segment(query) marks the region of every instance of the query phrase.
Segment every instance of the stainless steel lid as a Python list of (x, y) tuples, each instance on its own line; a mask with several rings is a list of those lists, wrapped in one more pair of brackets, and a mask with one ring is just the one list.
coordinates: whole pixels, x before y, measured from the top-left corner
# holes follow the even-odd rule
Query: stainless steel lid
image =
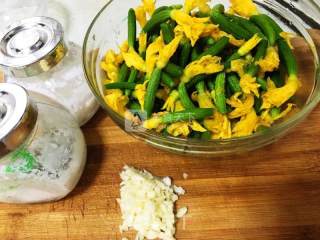
[(62, 60), (68, 50), (63, 39), (63, 29), (60, 23), (54, 19), (46, 17), (34, 17), (19, 21), (8, 27), (5, 33), (0, 38), (0, 67), (4, 68), (4, 70), (11, 73), (15, 77), (19, 77), (21, 78), (34, 76), (49, 70)]
[(29, 97), (25, 89), (17, 85), (13, 84), (4, 83), (0, 83), (0, 157), (4, 156), (18, 147), (27, 139), (31, 132), (34, 128), (36, 124), (38, 113), (36, 106), (32, 102)]

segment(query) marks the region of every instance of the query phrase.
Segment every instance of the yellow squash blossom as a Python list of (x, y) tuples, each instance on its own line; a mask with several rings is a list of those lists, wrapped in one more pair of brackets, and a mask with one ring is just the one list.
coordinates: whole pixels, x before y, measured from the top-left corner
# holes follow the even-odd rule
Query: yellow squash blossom
[(108, 50), (105, 56), (105, 62), (108, 63), (113, 63), (117, 65), (120, 65), (124, 60), (121, 54), (120, 52), (120, 54), (116, 54), (113, 50), (109, 50), (109, 52)]
[(145, 52), (147, 47), (147, 34), (143, 32), (141, 32), (139, 36), (139, 54), (141, 54)]
[(253, 15), (257, 15), (259, 13), (257, 8), (255, 4), (254, 4), (252, 0), (230, 0), (231, 4), (231, 10), (238, 14), (238, 15), (249, 18), (250, 17)]
[(296, 76), (289, 76), (289, 77), (286, 83), (283, 87), (279, 88), (269, 89), (268, 90), (262, 97), (263, 98), (263, 102), (262, 109), (268, 109), (274, 107), (274, 106), (279, 107), (286, 102), (293, 96), (294, 96), (298, 89), (300, 88), (301, 84), (299, 80), (298, 80)]
[(227, 102), (232, 108), (236, 108), (233, 111), (228, 114), (229, 118), (232, 119), (238, 118), (248, 114), (250, 113), (254, 105), (254, 96), (252, 95), (246, 95), (246, 97), (243, 101), (239, 99), (241, 93), (237, 93), (231, 97)]
[(143, 0), (142, 3), (143, 1), (143, 5), (145, 12), (146, 12), (150, 15), (148, 16), (152, 16), (153, 12), (154, 14), (155, 8), (155, 2), (157, 1), (153, 0)]
[(120, 47), (118, 48), (120, 48), (120, 52), (123, 53), (125, 53), (129, 51), (129, 45), (127, 40), (125, 41), (124, 41)]
[(247, 66), (247, 61), (244, 59), (239, 59), (231, 61), (231, 66), (230, 70), (233, 72), (236, 72), (241, 78), (245, 73), (245, 71), (244, 71), (246, 64)]
[(291, 42), (291, 39), (295, 37), (295, 34), (293, 33), (285, 32), (281, 32), (280, 35), (287, 43), (291, 49), (295, 49), (294, 48)]
[[(208, 37), (210, 36), (219, 34), (220, 30), (218, 25), (212, 24), (206, 24), (204, 29), (200, 36), (201, 37)], [(220, 36), (219, 40), (221, 38)]]
[(248, 74), (245, 74), (241, 77), (240, 82), (240, 86), (242, 90), (245, 94), (249, 94), (253, 93), (255, 96), (259, 97), (259, 89), (260, 85), (256, 83), (256, 78)]
[(209, 118), (204, 120), (204, 126), (213, 134), (212, 137), (214, 139), (227, 139), (231, 138), (232, 134), (231, 127), (231, 123), (226, 115), (224, 115), (216, 111), (214, 114), (213, 118)]
[[(240, 40), (236, 39), (234, 36), (223, 31), (219, 30), (220, 31), (213, 31), (211, 34), (212, 37), (217, 41), (223, 37), (228, 37), (229, 39), (229, 43), (233, 45), (234, 46), (238, 47), (242, 46), (245, 42), (246, 41), (242, 39)], [(204, 31), (205, 33), (205, 30)]]
[(276, 89), (277, 88), (275, 84), (270, 77), (268, 77), (267, 82), (267, 89), (269, 90)]
[(104, 99), (108, 106), (116, 112), (122, 116), (124, 116), (126, 111), (126, 105), (128, 104), (129, 100), (129, 99), (127, 96), (123, 95), (122, 91), (117, 89), (118, 90), (112, 90), (110, 94), (106, 94), (104, 97)]
[(249, 114), (245, 115), (246, 116), (241, 117), (240, 121), (236, 123), (232, 131), (234, 137), (243, 137), (251, 135), (255, 130), (258, 123), (258, 117), (254, 109), (252, 109)]
[(185, 109), (182, 104), (180, 100), (177, 100), (175, 103), (175, 107), (174, 111), (177, 112), (184, 111)]
[(156, 129), (162, 124), (162, 120), (161, 117), (157, 116), (155, 116), (151, 118), (145, 121), (144, 120), (143, 127), (149, 130)]
[(175, 137), (182, 136), (187, 137), (191, 133), (191, 129), (192, 130), (199, 132), (206, 132), (207, 130), (198, 123), (198, 122), (194, 120), (190, 122), (180, 122), (174, 123), (169, 126), (168, 126), (167, 130), (169, 134)]
[(137, 84), (133, 93), (133, 95), (138, 101), (141, 107), (141, 109), (144, 109), (144, 101), (146, 93), (147, 83), (149, 82), (145, 81), (143, 84)]
[(211, 96), (209, 92), (202, 92), (204, 93), (199, 93), (197, 97), (197, 100), (200, 108), (214, 108), (214, 106)]
[(176, 102), (179, 98), (179, 92), (177, 90), (173, 90), (170, 94), (165, 103), (163, 107), (162, 106), (162, 110), (166, 110), (170, 112), (174, 112), (176, 107)]
[(118, 80), (119, 66), (122, 61), (120, 61), (119, 55), (116, 54), (113, 50), (109, 50), (106, 54), (106, 55), (103, 61), (101, 61), (100, 65), (101, 69), (102, 69), (106, 72), (106, 76), (107, 78), (104, 84), (116, 82)]
[(122, 55), (125, 61), (127, 66), (129, 67), (133, 67), (138, 70), (142, 72), (146, 72), (146, 64), (144, 60), (141, 57), (133, 48), (129, 48), (129, 51), (127, 52), (123, 52)]
[(198, 8), (200, 12), (205, 13), (209, 13), (210, 11), (211, 10), (209, 4), (207, 3), (211, 1), (209, 0), (185, 0), (184, 9), (184, 11), (188, 14), (193, 10), (196, 8)]
[(271, 46), (272, 47), (268, 47), (267, 52), (265, 58), (262, 59), (257, 62), (257, 65), (260, 66), (260, 69), (263, 73), (268, 72), (272, 72), (278, 69), (280, 64), (280, 60), (278, 52), (276, 48)]
[(270, 109), (263, 111), (259, 119), (259, 126), (264, 126), (269, 127), (276, 121), (282, 118), (283, 118), (289, 114), (294, 106), (293, 104), (288, 104), (287, 108), (283, 111), (277, 116), (273, 118), (270, 114)]
[(180, 10), (173, 10), (171, 13), (171, 18), (176, 21), (179, 26), (180, 26), (184, 33), (187, 38), (190, 39), (192, 46), (194, 46), (197, 41), (200, 37), (203, 32), (206, 28), (206, 24), (210, 22), (210, 18), (200, 18), (192, 17), (186, 13)]
[(238, 51), (238, 53), (240, 56), (244, 56), (250, 52), (252, 50), (259, 44), (262, 39), (258, 34), (255, 34), (254, 36), (243, 44)]
[(148, 78), (151, 75), (156, 65), (159, 55), (160, 50), (164, 47), (164, 42), (162, 36), (159, 36), (155, 41), (148, 46), (146, 53), (146, 70)]
[(135, 9), (136, 18), (139, 23), (142, 29), (144, 27), (147, 22), (146, 14), (145, 10), (143, 6), (140, 6)]
[(216, 56), (212, 56), (208, 55), (209, 56), (205, 56), (198, 60), (193, 62), (186, 66), (181, 81), (186, 83), (187, 82), (194, 77), (201, 74), (208, 74), (208, 75), (220, 72), (224, 69), (224, 67), (221, 63), (221, 58)]
[(184, 35), (183, 27), (179, 25), (177, 25), (174, 29), (174, 33), (176, 37), (181, 36), (183, 37)]
[(164, 47), (160, 49), (159, 53), (159, 57), (157, 63), (157, 67), (161, 69), (163, 69), (168, 63), (171, 57), (173, 56), (177, 49), (182, 38), (182, 36), (176, 36), (169, 44), (165, 45), (164, 46)]

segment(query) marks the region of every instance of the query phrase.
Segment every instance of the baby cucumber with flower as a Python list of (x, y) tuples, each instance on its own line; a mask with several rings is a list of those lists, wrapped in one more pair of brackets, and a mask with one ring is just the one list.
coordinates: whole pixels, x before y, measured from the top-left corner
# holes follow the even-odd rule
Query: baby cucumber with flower
[(119, 52), (114, 49), (107, 51), (101, 63), (101, 68), (105, 74), (103, 80), (105, 102), (112, 110), (128, 120), (135, 119), (133, 113), (139, 110), (144, 114), (143, 127), (166, 136), (187, 137), (198, 139), (216, 140), (250, 136), (260, 129), (267, 129), (287, 115), (295, 107), (291, 101), (301, 86), (298, 76), (299, 69), (288, 34), (283, 31), (275, 19), (259, 12), (258, 8), (251, 0), (241, 1), (230, 0), (230, 10), (221, 4), (211, 5), (211, 1), (194, 1), (186, 0), (184, 5), (156, 6), (156, 1), (144, 1), (138, 6), (132, 6), (128, 11), (127, 38), (119, 47)]

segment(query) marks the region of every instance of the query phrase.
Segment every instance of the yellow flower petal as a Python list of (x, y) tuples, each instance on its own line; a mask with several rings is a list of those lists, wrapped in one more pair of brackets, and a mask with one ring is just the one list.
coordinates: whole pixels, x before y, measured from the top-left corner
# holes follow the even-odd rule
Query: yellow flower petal
[(278, 52), (276, 48), (274, 47), (268, 47), (267, 52), (265, 58), (262, 59), (257, 62), (257, 65), (259, 65), (262, 72), (272, 72), (278, 69), (280, 64), (280, 61)]
[(298, 89), (300, 88), (301, 84), (299, 80), (298, 80), (296, 76), (290, 76), (288, 79), (287, 83), (282, 87), (281, 88), (269, 89), (268, 90), (263, 96), (263, 102), (262, 109), (268, 109), (274, 107), (274, 106), (279, 107), (286, 102), (293, 96), (294, 96)]
[(173, 90), (170, 94), (163, 107), (162, 106), (162, 110), (166, 110), (170, 112), (174, 112), (176, 107), (176, 102), (179, 98), (179, 92), (177, 90)]
[(146, 64), (145, 62), (137, 52), (132, 48), (130, 48), (128, 52), (122, 54), (127, 66), (129, 67), (133, 67), (138, 70), (142, 72), (146, 72)]
[(207, 128), (206, 130), (201, 124), (194, 120), (189, 124), (189, 125), (192, 130), (199, 132), (207, 132)]
[(159, 57), (159, 53), (160, 51), (164, 46), (163, 38), (160, 36), (152, 43), (148, 46), (146, 53), (146, 70), (148, 78), (152, 73), (156, 65), (156, 63)]
[(126, 111), (126, 105), (128, 104), (129, 100), (127, 96), (123, 95), (122, 91), (120, 90), (112, 90), (111, 93), (104, 96), (104, 99), (108, 106), (116, 112), (122, 116), (124, 116)]
[(146, 12), (150, 15), (148, 16), (152, 16), (152, 15), (155, 10), (155, 2), (157, 1), (153, 0), (143, 0), (142, 3), (143, 1), (143, 5), (145, 12)]
[(217, 41), (223, 37), (224, 37), (224, 36), (229, 38), (229, 43), (233, 45), (233, 46), (240, 47), (245, 43), (245, 40), (239, 40), (234, 37), (234, 36), (223, 31), (219, 30), (220, 31), (213, 31), (211, 34), (212, 37)]
[(204, 120), (204, 126), (213, 134), (212, 138), (215, 139), (226, 139), (231, 138), (232, 134), (231, 127), (231, 123), (228, 118), (228, 117), (216, 111), (214, 114), (213, 118), (209, 118)]
[(184, 111), (185, 109), (182, 104), (180, 100), (179, 100), (175, 102), (175, 107), (174, 111), (177, 112)]
[(183, 27), (179, 25), (177, 25), (174, 29), (175, 37), (182, 36), (183, 38), (184, 34)]
[(197, 97), (197, 100), (200, 108), (214, 108), (214, 106), (210, 93), (206, 92), (202, 93), (199, 93)]
[(255, 34), (254, 36), (242, 45), (238, 51), (238, 53), (240, 56), (244, 56), (250, 52), (252, 50), (259, 44), (262, 39), (262, 38), (259, 37), (258, 34)]
[(185, 0), (184, 7), (185, 14), (186, 13), (188, 14), (197, 7), (196, 4), (196, 0)]
[(249, 114), (246, 115), (242, 117), (240, 121), (236, 123), (232, 131), (234, 137), (243, 137), (251, 135), (255, 130), (258, 123), (258, 117), (255, 112), (254, 109), (252, 109)]
[(219, 26), (214, 24), (206, 24), (204, 29), (200, 36), (201, 37), (206, 37), (211, 36), (217, 34), (219, 33), (217, 32), (220, 32)]
[(139, 36), (139, 54), (141, 54), (145, 52), (147, 48), (147, 34), (143, 32), (141, 32)]
[(146, 88), (148, 87), (146, 87), (148, 82), (147, 81), (143, 84), (137, 84), (133, 93), (133, 95), (137, 100), (138, 98), (138, 101), (142, 109), (144, 109), (144, 101), (146, 93)]
[(184, 12), (180, 10), (173, 10), (171, 13), (171, 18), (176, 21), (179, 26), (181, 26), (184, 33), (187, 38), (190, 39), (192, 45), (193, 47), (205, 29), (206, 27), (206, 23), (210, 22), (210, 18), (200, 18), (192, 17)]
[(244, 59), (239, 59), (231, 61), (231, 66), (230, 70), (233, 72), (239, 73), (238, 74), (241, 78), (245, 73), (245, 71), (244, 71), (246, 64), (247, 66), (247, 61)]
[(209, 13), (210, 11), (210, 5), (209, 7), (208, 2), (210, 2), (210, 0), (185, 0), (184, 9), (184, 11), (188, 14), (193, 10), (196, 8), (198, 8), (200, 12), (205, 13)]
[(123, 53), (127, 53), (129, 51), (129, 47), (127, 39), (126, 41), (124, 41), (120, 47), (120, 52)]
[(174, 123), (169, 126), (168, 126), (167, 130), (169, 134), (176, 137), (178, 136), (182, 136), (187, 137), (191, 133), (191, 129), (198, 132), (206, 132), (207, 130), (203, 127), (196, 121), (194, 120), (190, 122), (180, 122)]
[(285, 117), (286, 116), (292, 111), (292, 109), (295, 105), (291, 103), (289, 103), (286, 109), (280, 113), (277, 117), (274, 118), (275, 121)]
[(259, 13), (257, 8), (255, 4), (254, 4), (252, 0), (230, 0), (231, 4), (231, 8), (233, 11), (241, 16), (245, 17), (249, 17), (248, 18)]
[(255, 96), (259, 97), (259, 89), (260, 85), (256, 83), (256, 78), (248, 74), (245, 74), (241, 77), (240, 82), (240, 86), (245, 94), (249, 94), (253, 93)]
[(189, 136), (190, 132), (191, 132), (189, 128), (189, 124), (186, 122), (176, 122), (178, 123), (174, 123), (169, 126), (168, 126), (167, 130), (169, 134), (176, 137), (180, 136), (184, 136), (185, 137)]
[(146, 14), (145, 10), (143, 6), (140, 6), (135, 9), (136, 18), (139, 23), (142, 29), (144, 27), (147, 21)]
[(155, 117), (153, 117), (145, 121), (144, 120), (143, 127), (150, 130), (155, 129), (157, 129), (160, 125), (162, 122), (161, 118), (157, 116)]
[(122, 62), (118, 60), (120, 58), (113, 50), (109, 50), (106, 54), (104, 59), (105, 60), (100, 63), (100, 67), (106, 72), (107, 79), (106, 80), (107, 83), (112, 83), (117, 81), (118, 80), (119, 64)]
[(247, 95), (245, 99), (242, 102), (239, 98), (239, 97), (241, 94), (242, 93), (237, 93), (231, 97), (227, 102), (231, 107), (235, 108), (232, 112), (228, 114), (229, 118), (232, 119), (238, 118), (248, 114), (250, 113), (254, 105), (254, 96), (252, 95)]
[(278, 115), (277, 117), (273, 118), (271, 117), (270, 113), (270, 109), (263, 111), (259, 119), (259, 123), (258, 126), (262, 126), (271, 127), (274, 122), (285, 117), (291, 112), (293, 107), (294, 107), (294, 104), (288, 104), (287, 108)]
[(205, 56), (198, 60), (193, 62), (186, 66), (181, 81), (186, 83), (187, 82), (192, 78), (195, 76), (202, 74), (207, 74), (209, 75), (214, 73), (221, 72), (224, 68), (224, 67), (221, 63), (221, 58), (216, 56), (211, 56), (207, 55), (209, 56)]
[(295, 49), (294, 48), (291, 42), (291, 39), (295, 37), (295, 34), (293, 33), (285, 32), (281, 32), (280, 35), (284, 40), (285, 38), (285, 40), (291, 49)]
[(270, 77), (268, 77), (267, 82), (267, 89), (269, 90), (276, 89), (277, 88), (275, 84)]
[(157, 67), (161, 69), (163, 69), (168, 63), (171, 57), (173, 56), (177, 49), (182, 38), (182, 36), (177, 36), (179, 37), (176, 37), (168, 44), (161, 48), (159, 54), (159, 58), (157, 62)]

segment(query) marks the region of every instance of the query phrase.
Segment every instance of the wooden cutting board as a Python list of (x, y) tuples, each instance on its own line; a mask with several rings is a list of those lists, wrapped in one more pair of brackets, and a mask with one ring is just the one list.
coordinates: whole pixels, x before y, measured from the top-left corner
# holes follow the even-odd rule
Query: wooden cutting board
[[(179, 156), (155, 149), (129, 136), (120, 130), (104, 112), (100, 111), (92, 121), (83, 128), (88, 143), (88, 161), (83, 175), (76, 189), (65, 199), (55, 203), (28, 205), (16, 205), (0, 204), (0, 240), (53, 240), (58, 239), (69, 240), (121, 240), (122, 236), (119, 232), (121, 217), (116, 200), (119, 196), (119, 174), (125, 164), (150, 171), (157, 176), (171, 176), (177, 185), (183, 186), (187, 192), (178, 203), (177, 207), (186, 206), (190, 209), (188, 215), (177, 223), (177, 239), (183, 240), (320, 240), (320, 106), (298, 128), (275, 144), (253, 152), (234, 156), (206, 159)], [(123, 235), (134, 240), (134, 232)], [(188, 173), (188, 179), (183, 179), (183, 173)]]

